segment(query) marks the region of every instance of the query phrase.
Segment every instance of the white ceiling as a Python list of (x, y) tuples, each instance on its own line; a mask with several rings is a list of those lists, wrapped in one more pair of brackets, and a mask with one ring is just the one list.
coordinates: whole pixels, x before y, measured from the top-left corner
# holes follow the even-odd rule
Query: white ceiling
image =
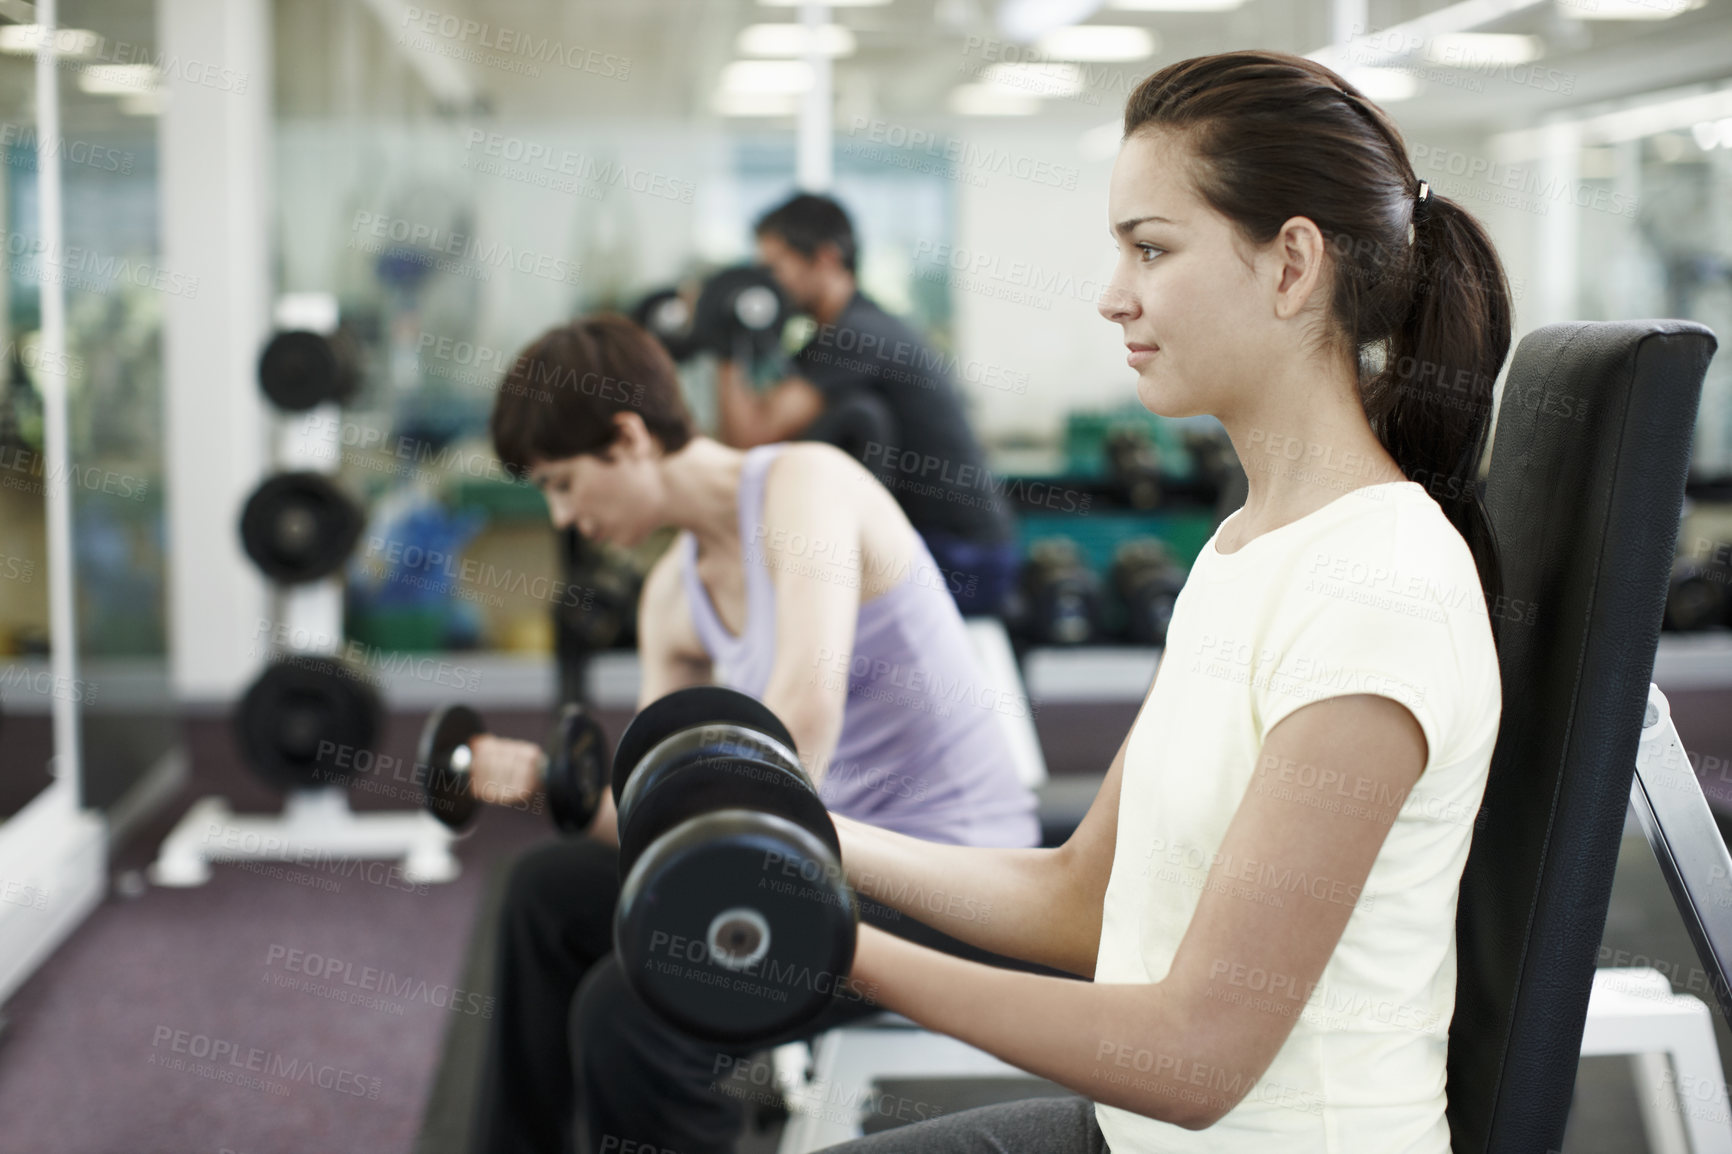
[[(734, 59), (736, 35), (749, 24), (794, 22), (797, 10), (746, 0), (421, 0), (420, 10), (475, 23), (453, 37), (417, 31), (404, 0), (277, 0), (279, 108), (289, 117), (437, 112), (444, 91), (444, 114), (483, 113), (511, 119), (660, 117), (725, 123), (710, 105), (723, 68)], [(1420, 69), (1419, 92), (1394, 110), (1404, 125), (1498, 128), (1533, 122), (1547, 110), (1732, 75), (1732, 0), (1707, 0), (1702, 7), (1662, 21), (1577, 20), (1554, 2), (1536, 3), (1478, 30), (1532, 34), (1543, 43), (1542, 81), (1524, 84), (1427, 63), (1421, 55), (1400, 63)], [(844, 124), (857, 114), (898, 119), (949, 117), (950, 91), (976, 77), (993, 53), (1019, 50), (999, 32), (995, 0), (893, 0), (883, 6), (833, 9), (832, 19), (852, 30), (857, 51), (833, 64), (838, 113)], [(1310, 54), (1329, 41), (1329, 0), (1248, 0), (1235, 10), (1211, 13), (1161, 13), (1100, 8), (1086, 23), (1138, 25), (1153, 30), (1161, 43), (1152, 58), (1128, 63), (1093, 65), (1082, 97), (1040, 100), (1036, 121), (1084, 128), (1115, 119), (1131, 84), (1163, 64), (1198, 54), (1251, 46)], [(1369, 0), (1369, 24), (1379, 30), (1452, 7), (1447, 0)], [(611, 57), (584, 68), (542, 62), (520, 50), (526, 36)], [(508, 30), (517, 50), (481, 47), (482, 27), (490, 45)], [(1479, 0), (1483, 8), (1522, 7), (1511, 0)], [(629, 60), (626, 79), (608, 75)], [(1566, 0), (1578, 7), (1610, 0)]]

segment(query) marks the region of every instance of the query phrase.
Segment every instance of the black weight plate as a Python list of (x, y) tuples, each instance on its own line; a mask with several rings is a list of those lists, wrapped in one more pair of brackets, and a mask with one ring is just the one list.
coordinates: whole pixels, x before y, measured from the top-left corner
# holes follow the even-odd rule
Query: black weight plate
[(844, 999), (858, 999), (845, 986), (857, 941), (858, 906), (830, 847), (803, 829), (773, 816), (729, 809), (687, 820), (655, 843), (626, 876), (616, 914), (615, 940), (625, 975), (640, 997), (670, 1023), (709, 1042), (756, 1045), (812, 1021), (830, 1005), (841, 983)]
[(698, 351), (693, 342), (693, 325), (695, 313), (692, 304), (672, 287), (647, 294), (632, 310), (631, 318), (658, 339), (674, 360), (681, 361), (688, 359)]
[(270, 476), (254, 491), (243, 510), (240, 529), (244, 550), (265, 575), (278, 583), (293, 584), (319, 580), (337, 571), (352, 552), (364, 526), (364, 512), (325, 475), (312, 472), (292, 472)]
[(1185, 573), (1174, 564), (1161, 547), (1150, 544), (1133, 550), (1128, 545), (1113, 569), (1113, 583), (1126, 609), (1128, 639), (1137, 644), (1154, 645), (1164, 644), (1167, 629), (1186, 579)]
[(436, 711), (425, 721), (417, 746), (416, 773), (422, 780), (424, 808), (452, 830), (463, 830), (473, 819), (481, 804), (471, 791), (469, 772), (452, 768), (452, 756), (456, 750), (487, 730), (479, 713), (465, 706), (451, 705)]
[(731, 760), (761, 762), (782, 770), (791, 785), (816, 792), (794, 752), (758, 730), (734, 724), (708, 724), (679, 730), (645, 754), (617, 801), (620, 825), (628, 823), (634, 806), (671, 774), (685, 771), (694, 763)]
[(341, 402), (351, 394), (353, 382), (333, 341), (314, 332), (295, 330), (275, 333), (261, 353), (258, 370), (261, 387), (266, 396), (280, 409), (292, 412), (304, 412), (326, 402)]
[(249, 765), (273, 787), (283, 789), (345, 785), (360, 752), (371, 752), (382, 718), (382, 703), (375, 689), (337, 659), (325, 657), (293, 657), (280, 660), (265, 669), (242, 698), (235, 715), (236, 738)]
[(639, 596), (639, 579), (636, 573), (618, 564), (602, 563), (568, 570), (568, 592), (556, 605), (556, 614), (568, 632), (583, 648), (593, 651), (605, 649), (615, 644), (635, 620)]
[(1690, 632), (1705, 630), (1718, 625), (1726, 618), (1728, 606), (1725, 574), (1695, 558), (1684, 558), (1674, 561), (1664, 613), (1664, 625), (1673, 631)]
[(720, 686), (698, 686), (675, 691), (651, 703), (631, 721), (616, 748), (613, 764), (612, 787), (616, 802), (620, 799), (630, 774), (644, 754), (667, 737), (684, 728), (713, 723), (732, 723), (761, 731), (790, 749), (795, 749), (793, 738), (772, 711), (751, 696)]
[(765, 356), (779, 344), (783, 327), (789, 314), (785, 298), (768, 270), (756, 265), (740, 265), (720, 270), (706, 281), (697, 300), (692, 331), (693, 344), (699, 349), (733, 356), (743, 352), (755, 359)]
[(604, 791), (608, 788), (609, 770), (605, 736), (599, 724), (577, 704), (566, 704), (555, 724), (547, 745), (547, 766), (544, 783), (549, 809), (558, 828), (566, 834), (581, 833), (593, 821)]
[(622, 876), (631, 870), (637, 859), (658, 837), (692, 817), (723, 809), (745, 809), (780, 817), (814, 833), (839, 856), (841, 846), (833, 822), (819, 797), (808, 783), (774, 762), (738, 757), (691, 757), (660, 774), (652, 789), (628, 794), (619, 816), (620, 868)]

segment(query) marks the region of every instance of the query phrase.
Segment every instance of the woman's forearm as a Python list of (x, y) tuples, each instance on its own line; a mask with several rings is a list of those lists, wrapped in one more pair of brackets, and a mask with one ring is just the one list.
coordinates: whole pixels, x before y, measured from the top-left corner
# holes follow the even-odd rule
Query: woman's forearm
[(1030, 1073), (1048, 1079), (1099, 1102), (1192, 1129), (1207, 1126), (1229, 1110), (1260, 1077), (1268, 1062), (1243, 1059), (1231, 1045), (1214, 1044), (1189, 1020), (1179, 999), (1161, 984), (1096, 984), (987, 966), (915, 945), (872, 927), (863, 927), (851, 977), (856, 987), (877, 1003), (930, 1029), (953, 1036)]
[(741, 369), (732, 361), (724, 359), (718, 362), (716, 380), (720, 431), (723, 442), (738, 448), (748, 448), (761, 443), (762, 399), (745, 383)]
[(617, 848), (619, 844), (617, 813), (610, 790), (604, 790), (601, 801), (595, 816), (585, 832), (591, 838)]
[(929, 842), (837, 816), (847, 880), (859, 892), (955, 938), (991, 952), (1086, 976), (1093, 975), (1100, 933), (1100, 902), (1078, 892), (1065, 849), (1016, 849), (961, 846)]

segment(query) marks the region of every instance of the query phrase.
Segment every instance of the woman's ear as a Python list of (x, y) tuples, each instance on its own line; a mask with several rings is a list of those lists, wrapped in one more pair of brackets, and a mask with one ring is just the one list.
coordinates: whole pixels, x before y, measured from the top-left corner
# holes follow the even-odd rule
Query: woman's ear
[(614, 414), (612, 419), (617, 433), (617, 439), (614, 445), (627, 458), (635, 458), (650, 455), (655, 443), (638, 412), (621, 411)]
[(1307, 217), (1295, 216), (1284, 222), (1273, 243), (1278, 272), (1274, 304), (1277, 317), (1284, 320), (1299, 316), (1327, 281), (1327, 246), (1319, 227)]

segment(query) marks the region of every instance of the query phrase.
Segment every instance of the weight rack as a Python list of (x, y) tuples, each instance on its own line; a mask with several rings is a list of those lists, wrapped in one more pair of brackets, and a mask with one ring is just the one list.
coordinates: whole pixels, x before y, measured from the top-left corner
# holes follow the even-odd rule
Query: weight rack
[[(207, 796), (192, 805), (163, 843), (148, 875), (159, 886), (191, 887), (209, 881), (211, 862), (266, 861), (316, 866), (333, 861), (400, 859), (404, 883), (443, 883), (457, 878), (461, 868), (451, 849), (453, 834), (425, 811), (356, 814), (351, 808), (344, 785), (304, 785), (287, 791), (281, 814), (236, 815), (222, 796)], [(274, 619), (284, 625), (271, 639), (267, 671), (281, 662), (336, 657), (343, 630), (343, 589), (340, 563), (335, 572), (318, 580), (273, 586)], [(279, 406), (274, 457), (279, 469), (333, 475), (341, 462), (341, 423), (339, 403), (351, 384), (340, 372), (332, 377), (333, 387), (286, 411)], [(339, 318), (335, 298), (325, 294), (292, 294), (279, 299), (274, 315), (279, 332), (272, 345), (310, 347), (312, 337), (332, 338)], [(280, 401), (282, 395), (265, 381), (267, 394)], [(261, 376), (272, 355), (269, 349), (261, 360)], [(297, 648), (292, 643), (303, 636), (308, 644)], [(285, 633), (291, 644), (277, 644)]]

